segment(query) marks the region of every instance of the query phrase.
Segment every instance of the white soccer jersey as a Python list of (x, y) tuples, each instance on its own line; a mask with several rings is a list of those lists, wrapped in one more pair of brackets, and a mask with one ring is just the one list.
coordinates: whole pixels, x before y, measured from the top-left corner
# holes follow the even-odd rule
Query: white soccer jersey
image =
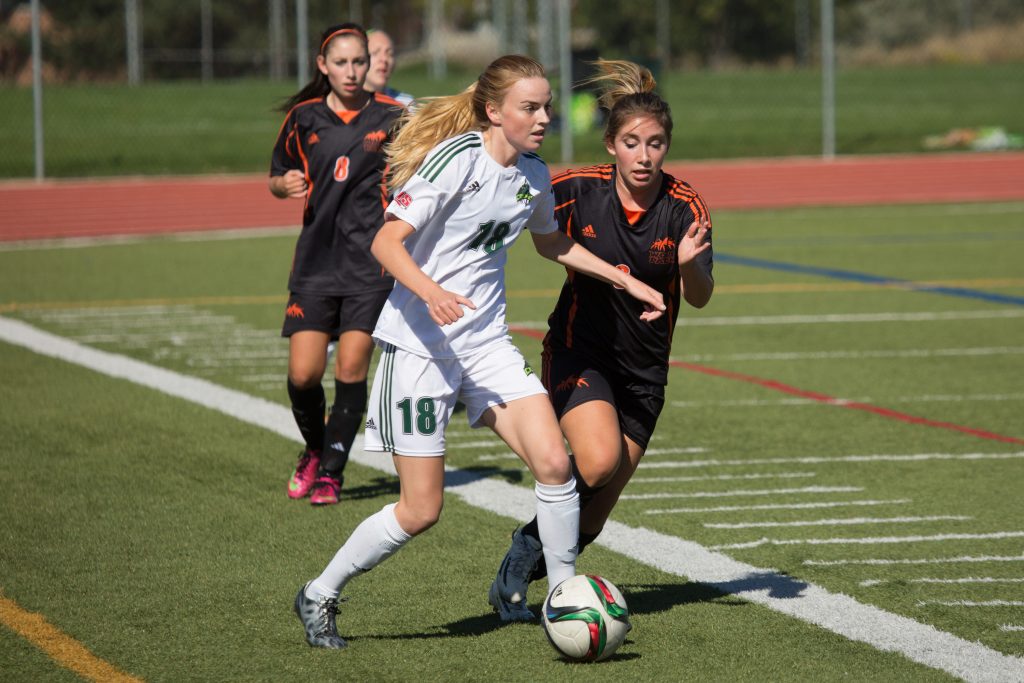
[(440, 326), (430, 318), (426, 304), (400, 283), (396, 284), (376, 324), (374, 338), (418, 355), (436, 358), (453, 358), (469, 355), (490, 343), (507, 336), (504, 272), (508, 249), (524, 229), (543, 235), (557, 230), (549, 172), (543, 161), (534, 154), (520, 154), (516, 165), (504, 168), (485, 151), (481, 132), (470, 132), (441, 142), (428, 155), (416, 173), (397, 193), (386, 211), (388, 216), (408, 222), (416, 230), (404, 243), (416, 264), (444, 289), (469, 298), (477, 309), (464, 308), (465, 316), (452, 325)]

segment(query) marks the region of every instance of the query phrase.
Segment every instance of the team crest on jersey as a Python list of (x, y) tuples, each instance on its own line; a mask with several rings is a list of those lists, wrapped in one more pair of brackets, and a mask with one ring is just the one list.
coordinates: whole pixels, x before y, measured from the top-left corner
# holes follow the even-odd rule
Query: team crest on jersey
[(523, 369), (526, 376), (529, 376), (534, 374), (534, 370), (533, 370), (528, 361), (524, 361), (524, 367)]
[(301, 306), (298, 303), (294, 302), (288, 306), (286, 310), (286, 316), (290, 318), (304, 318), (304, 312)]
[(670, 237), (666, 236), (667, 237), (654, 241), (649, 248), (649, 263), (654, 264), (671, 264), (675, 259), (676, 242)]
[(400, 207), (406, 208), (412, 203), (413, 199), (407, 192), (403, 191), (395, 197), (395, 201)]
[(382, 129), (368, 133), (364, 138), (363, 143), (363, 150), (367, 152), (379, 152), (386, 138), (386, 133)]
[(531, 192), (530, 186), (528, 182), (524, 182), (517, 192), (515, 198), (517, 202), (521, 201), (528, 203), (532, 200), (534, 195)]

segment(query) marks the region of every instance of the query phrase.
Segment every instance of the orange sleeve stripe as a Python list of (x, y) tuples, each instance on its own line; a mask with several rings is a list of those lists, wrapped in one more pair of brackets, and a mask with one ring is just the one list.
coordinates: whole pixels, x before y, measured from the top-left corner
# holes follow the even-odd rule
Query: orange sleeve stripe
[(375, 92), (374, 95), (374, 99), (378, 102), (385, 104), (399, 106), (405, 108), (400, 102), (388, 96), (381, 93)]
[(576, 177), (593, 177), (607, 179), (611, 176), (612, 164), (603, 164), (577, 169), (570, 169), (556, 175), (552, 179), (552, 183), (560, 182), (564, 180)]

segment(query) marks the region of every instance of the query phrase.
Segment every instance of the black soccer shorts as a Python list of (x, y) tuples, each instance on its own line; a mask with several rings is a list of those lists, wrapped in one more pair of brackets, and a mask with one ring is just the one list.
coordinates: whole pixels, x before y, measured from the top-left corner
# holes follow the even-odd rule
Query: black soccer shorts
[(299, 331), (317, 331), (327, 333), (332, 339), (336, 339), (344, 332), (354, 330), (372, 332), (375, 327), (377, 319), (390, 293), (390, 289), (361, 292), (357, 294), (340, 296), (309, 293), (292, 292), (287, 303), (282, 331), (282, 337), (289, 337)]
[(573, 408), (589, 401), (598, 400), (610, 403), (616, 409), (622, 433), (646, 450), (665, 402), (663, 385), (630, 382), (589, 361), (576, 351), (553, 344), (545, 349), (543, 357), (542, 382), (549, 393), (556, 415), (559, 419)]

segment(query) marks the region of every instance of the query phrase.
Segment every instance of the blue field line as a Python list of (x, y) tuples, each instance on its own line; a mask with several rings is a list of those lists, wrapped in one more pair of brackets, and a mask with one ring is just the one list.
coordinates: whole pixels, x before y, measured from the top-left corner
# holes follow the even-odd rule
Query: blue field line
[(720, 262), (787, 272), (807, 274), (841, 280), (852, 281), (888, 287), (896, 287), (950, 296), (982, 300), (989, 302), (1024, 306), (1024, 297), (1006, 295), (965, 288), (922, 284), (909, 280), (879, 276), (866, 273), (760, 259), (716, 252), (713, 259)]

